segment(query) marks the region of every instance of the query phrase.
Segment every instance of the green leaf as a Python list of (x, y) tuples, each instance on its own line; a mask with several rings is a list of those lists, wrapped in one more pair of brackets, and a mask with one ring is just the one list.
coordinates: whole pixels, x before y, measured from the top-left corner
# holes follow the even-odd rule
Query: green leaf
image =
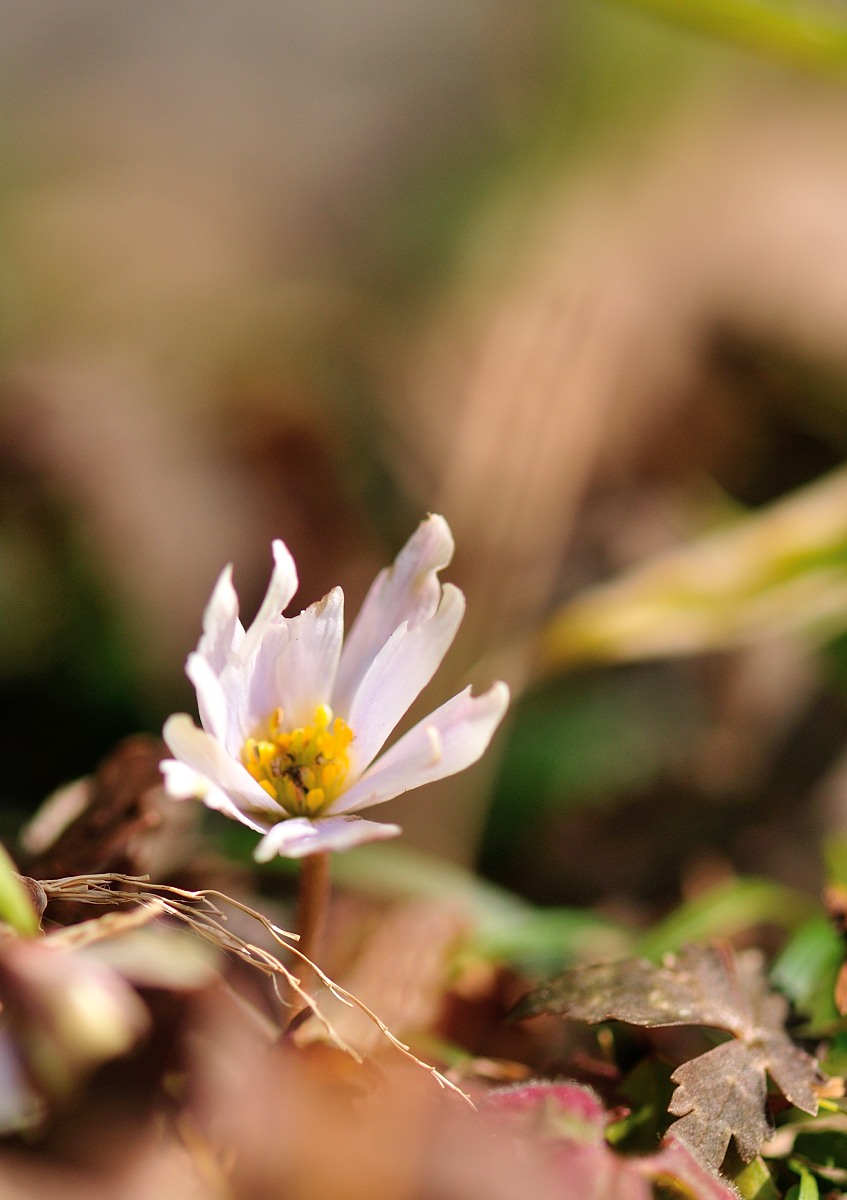
[[(571, 963), (594, 958), (621, 959), (633, 953), (633, 936), (623, 925), (585, 910), (565, 908), (541, 909), (457, 865), (401, 845), (364, 846), (333, 858), (333, 878), (340, 886), (379, 898), (393, 899), (406, 898), (430, 899), (461, 909), (470, 919), (470, 952), (490, 961), (505, 963), (535, 977), (543, 977)], [(297, 876), (297, 863), (279, 857), (261, 865), (251, 861), (257, 835), (233, 823), (218, 822), (212, 829), (212, 835), (228, 856), (246, 862), (264, 873)]]
[(847, 1030), (842, 1030), (835, 1032), (824, 1051), (822, 1065), (828, 1074), (834, 1076), (847, 1076)]
[(630, 664), (613, 670), (585, 672), (535, 687), (516, 704), (481, 847), (483, 866), (496, 870), (509, 863), (517, 875), (520, 862), (537, 861), (534, 844), (540, 822), (555, 814), (607, 803), (612, 796), (648, 790), (682, 756), (701, 734), (704, 719), (696, 692), (683, 673), (666, 665), (634, 666)]
[(498, 784), (498, 802), (512, 796), (520, 817), (525, 821), (527, 808), (547, 807), (574, 796), (582, 802), (617, 791), (645, 787), (658, 776), (665, 764), (691, 736), (698, 723), (697, 699), (679, 686), (672, 705), (668, 705), (668, 680), (665, 673), (629, 667), (615, 672), (595, 673), (547, 684), (522, 697), (516, 708)]
[(765, 1110), (768, 1074), (789, 1102), (814, 1115), (818, 1106), (817, 1088), (822, 1078), (815, 1061), (791, 1041), (784, 1029), (788, 1003), (779, 995), (769, 991), (762, 967), (762, 956), (756, 951), (733, 952), (727, 948), (689, 945), (676, 957), (668, 956), (660, 967), (641, 959), (573, 968), (527, 995), (514, 1010), (517, 1018), (556, 1013), (595, 1023), (611, 1019), (649, 1028), (684, 1025), (711, 1026), (731, 1033), (733, 1038), (677, 1068), (671, 1077), (677, 1086), (668, 1110), (680, 1119), (670, 1129), (672, 1136), (687, 1145), (703, 1163), (717, 1171), (732, 1137), (744, 1161), (755, 1157), (770, 1132)]
[(800, 1183), (792, 1187), (786, 1194), (786, 1200), (819, 1200), (819, 1191), (815, 1178), (803, 1165), (792, 1160), (789, 1164), (792, 1170), (800, 1175)]
[(779, 955), (771, 971), (771, 979), (775, 986), (790, 999), (797, 1010), (808, 1018), (807, 1033), (828, 1031), (840, 1018), (834, 1000), (834, 988), (839, 970), (844, 960), (844, 947), (841, 937), (823, 914), (817, 914), (798, 929)]
[(779, 1193), (776, 1188), (767, 1165), (761, 1156), (757, 1156), (734, 1175), (733, 1181), (743, 1200), (780, 1200)]
[(13, 862), (4, 847), (0, 844), (0, 919), (22, 936), (33, 937), (39, 933), (39, 922), (32, 904)]
[(652, 1150), (659, 1141), (667, 1123), (666, 1113), (674, 1088), (670, 1079), (671, 1069), (668, 1064), (658, 1059), (650, 1057), (641, 1060), (625, 1078), (618, 1091), (631, 1110), (629, 1116), (606, 1129), (607, 1140), (617, 1145), (622, 1145), (627, 1152)]
[(398, 845), (362, 846), (345, 854), (334, 855), (333, 876), (342, 886), (378, 897), (435, 899), (463, 908), (482, 930), (497, 929), (504, 923), (523, 920), (534, 911), (532, 906), (506, 890), (485, 882), (456, 864)]

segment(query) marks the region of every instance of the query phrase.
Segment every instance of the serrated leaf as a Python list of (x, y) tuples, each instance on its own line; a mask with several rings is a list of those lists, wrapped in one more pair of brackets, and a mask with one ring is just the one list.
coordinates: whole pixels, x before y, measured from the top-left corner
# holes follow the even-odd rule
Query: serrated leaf
[(766, 1075), (767, 1061), (741, 1041), (733, 1039), (680, 1066), (670, 1078), (678, 1085), (669, 1105), (669, 1112), (682, 1118), (673, 1125), (674, 1135), (693, 1150), (703, 1160), (717, 1167), (722, 1162), (733, 1134), (742, 1160), (749, 1161), (754, 1157), (771, 1132), (765, 1109), (767, 1090)]
[(813, 1115), (817, 1112), (817, 1086), (822, 1080), (816, 1061), (793, 1043), (783, 1029), (788, 1007), (783, 997), (769, 991), (758, 951), (732, 952), (728, 947), (690, 946), (658, 966), (641, 959), (572, 969), (525, 997), (514, 1011), (517, 1017), (555, 1013), (595, 1023), (611, 1019), (646, 1027), (700, 1025), (726, 1030), (733, 1039), (680, 1066), (670, 1078), (678, 1085), (668, 1111), (681, 1118), (672, 1127), (673, 1135), (712, 1168), (719, 1168), (732, 1136), (744, 1160), (753, 1158), (770, 1132), (765, 1113), (768, 1073), (790, 1103)]

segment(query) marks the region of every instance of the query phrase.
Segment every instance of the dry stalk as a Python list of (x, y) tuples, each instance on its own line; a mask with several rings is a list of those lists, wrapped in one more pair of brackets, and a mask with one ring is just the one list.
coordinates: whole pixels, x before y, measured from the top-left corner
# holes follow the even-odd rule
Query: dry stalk
[[(260, 947), (243, 939), (226, 927), (227, 916), (218, 904), (229, 905), (257, 922), (277, 944), (300, 960), (340, 1002), (361, 1012), (375, 1024), (387, 1041), (409, 1060), (432, 1076), (441, 1088), (454, 1092), (473, 1107), (470, 1097), (432, 1066), (416, 1056), (366, 1004), (331, 979), (297, 947), (297, 935), (279, 927), (255, 909), (214, 889), (189, 890), (151, 882), (145, 878), (117, 873), (105, 873), (38, 881), (48, 898), (95, 904), (132, 904), (140, 906), (127, 913), (114, 913), (50, 934), (50, 941), (76, 947), (107, 937), (113, 937), (165, 915), (186, 925), (194, 934), (218, 949), (233, 955), (270, 978), (280, 1003), (289, 1006), (279, 990), (281, 978), (319, 1022), (334, 1045), (360, 1063), (362, 1057), (339, 1036), (314, 999), (302, 985), (300, 980), (277, 957)], [(118, 883), (124, 890), (113, 890)]]

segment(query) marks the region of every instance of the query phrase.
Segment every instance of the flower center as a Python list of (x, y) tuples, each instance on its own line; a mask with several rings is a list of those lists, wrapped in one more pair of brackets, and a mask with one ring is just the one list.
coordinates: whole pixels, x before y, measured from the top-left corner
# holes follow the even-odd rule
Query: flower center
[(242, 752), (242, 760), (247, 770), (263, 789), (291, 815), (313, 817), (325, 810), (341, 791), (349, 768), (349, 747), (353, 739), (353, 732), (341, 718), (333, 718), (332, 710), (325, 704), (316, 708), (312, 724), (284, 732), (282, 728), (284, 714), (280, 708), (275, 710), (257, 736), (246, 740)]

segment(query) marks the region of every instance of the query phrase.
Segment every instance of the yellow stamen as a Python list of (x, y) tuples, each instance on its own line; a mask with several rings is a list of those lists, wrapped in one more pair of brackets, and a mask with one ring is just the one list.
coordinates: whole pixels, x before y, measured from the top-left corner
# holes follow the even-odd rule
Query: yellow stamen
[(349, 748), (354, 736), (348, 725), (340, 718), (335, 718), (329, 705), (321, 704), (316, 708), (312, 724), (284, 732), (284, 712), (278, 708), (271, 713), (264, 727), (253, 737), (247, 738), (242, 749), (242, 760), (247, 770), (269, 796), (280, 804), (290, 815), (313, 817), (324, 811), (343, 789), (349, 767)]

